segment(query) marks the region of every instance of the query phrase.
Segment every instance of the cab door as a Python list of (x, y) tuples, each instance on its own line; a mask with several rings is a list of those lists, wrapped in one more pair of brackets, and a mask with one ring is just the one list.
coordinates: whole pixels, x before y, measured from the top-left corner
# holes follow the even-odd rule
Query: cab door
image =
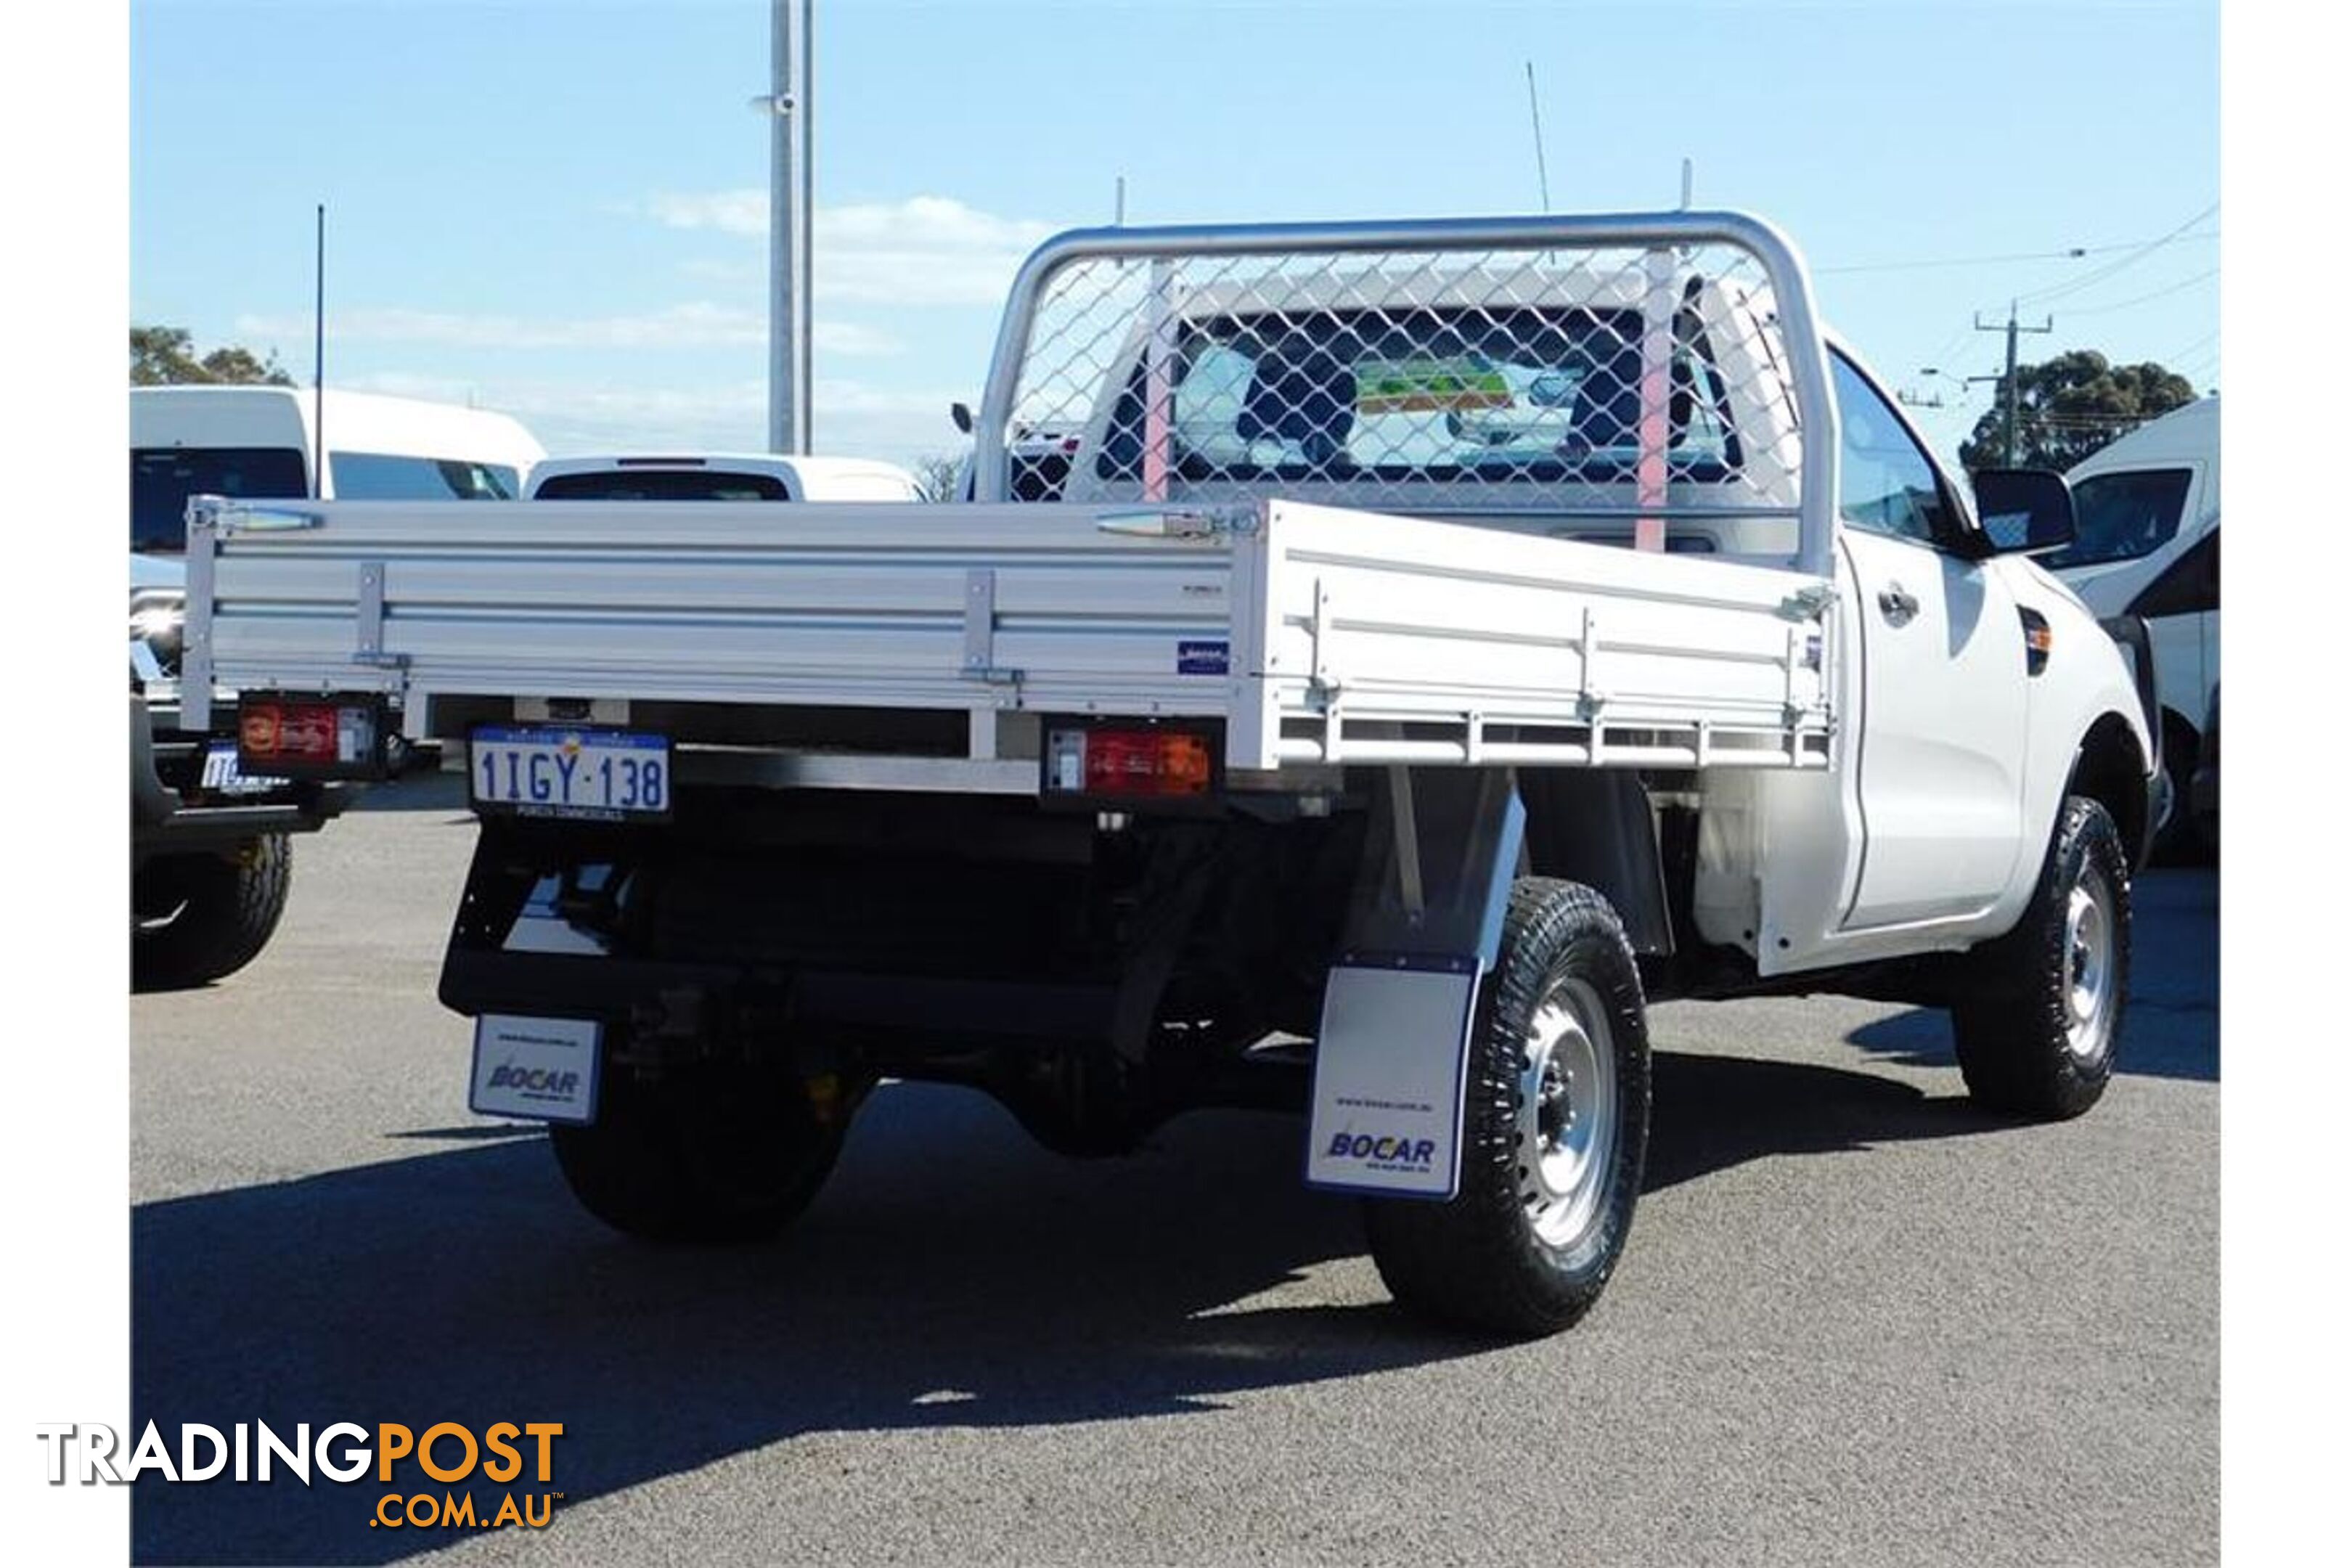
[(1956, 552), (1960, 516), (1938, 470), (1886, 398), (1842, 356), (1832, 354), (1832, 376), (1841, 420), (1840, 532), (1856, 605), (1862, 659), (1862, 698), (1855, 763), (1862, 844), (1860, 869), (1839, 928), (1847, 931), (1974, 916), (1991, 905), (2006, 887), (2022, 847), (2021, 777), (2028, 722), (2026, 646), (2019, 611), (1998, 573)]

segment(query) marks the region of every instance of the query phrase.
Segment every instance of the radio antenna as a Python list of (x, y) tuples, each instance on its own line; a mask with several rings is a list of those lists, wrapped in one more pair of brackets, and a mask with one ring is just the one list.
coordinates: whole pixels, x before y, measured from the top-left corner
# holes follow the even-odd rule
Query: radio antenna
[(1525, 64), (1532, 132), (1542, 211), (1547, 215), (1551, 211), (1544, 143), (1533, 65), (1530, 58)]
[(326, 225), (324, 203), (318, 204), (316, 210), (314, 300), (314, 411), (311, 471), (311, 500), (321, 499), (327, 450), (323, 432), (323, 334), (324, 259)]

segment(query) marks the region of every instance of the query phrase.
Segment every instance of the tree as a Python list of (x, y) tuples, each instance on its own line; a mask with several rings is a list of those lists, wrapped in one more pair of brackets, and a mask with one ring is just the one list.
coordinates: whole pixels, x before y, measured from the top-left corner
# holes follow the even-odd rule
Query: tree
[(1993, 408), (1982, 416), (1958, 451), (1965, 468), (2013, 466), (2065, 470), (2137, 426), (2195, 399), (2190, 381), (2156, 363), (2116, 366), (2095, 350), (2074, 350), (2036, 365), (2021, 364), (2017, 371), (2017, 447), (2013, 465), (2004, 451), (2003, 431), (2009, 388), (1998, 387)]
[(274, 352), (263, 360), (243, 346), (229, 345), (217, 348), (199, 358), (195, 355), (191, 333), (183, 328), (133, 325), (130, 330), (130, 377), (131, 385), (196, 384), (237, 384), (295, 385), (294, 379), (278, 365)]
[(962, 476), (962, 458), (937, 454), (928, 454), (915, 459), (909, 467), (932, 500), (938, 501), (955, 501), (963, 499), (960, 490)]

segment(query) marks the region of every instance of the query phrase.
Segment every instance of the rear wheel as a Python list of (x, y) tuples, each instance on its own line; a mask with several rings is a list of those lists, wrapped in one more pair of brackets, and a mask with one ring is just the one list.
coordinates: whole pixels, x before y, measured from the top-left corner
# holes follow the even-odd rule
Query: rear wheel
[(1409, 1310), (1452, 1325), (1511, 1335), (1540, 1335), (1570, 1327), (1592, 1307), (1605, 1286), (1630, 1229), (1645, 1160), (1651, 1090), (1643, 999), (1633, 952), (1614, 911), (1599, 893), (1579, 884), (1529, 878), (1514, 886), (1496, 967), (1484, 984), (1470, 1052), (1460, 1190), (1448, 1203), (1380, 1198), (1366, 1205), (1371, 1254), (1392, 1295)]
[(832, 1170), (844, 1141), (850, 1106), (822, 1117), (807, 1085), (788, 1072), (738, 1064), (697, 1064), (646, 1079), (607, 1065), (594, 1124), (550, 1127), (551, 1142), (559, 1165), (576, 1199), (601, 1221), (628, 1235), (658, 1242), (730, 1243), (764, 1239), (778, 1233), (811, 1204)]
[(143, 991), (194, 987), (232, 973), (252, 961), (267, 944), (282, 915), (290, 882), (290, 848), (287, 836), (273, 833), (246, 842), (229, 855), (179, 855), (151, 860), (133, 874), (132, 979), (134, 989)]
[(1953, 1009), (1956, 1049), (1971, 1097), (1992, 1109), (2046, 1120), (2083, 1114), (2103, 1095), (2115, 1064), (2128, 990), (2131, 906), (2128, 866), (2117, 831), (2104, 805), (2085, 796), (2069, 796), (2062, 806), (2040, 885), (2016, 929), (1972, 954), (1967, 997)]

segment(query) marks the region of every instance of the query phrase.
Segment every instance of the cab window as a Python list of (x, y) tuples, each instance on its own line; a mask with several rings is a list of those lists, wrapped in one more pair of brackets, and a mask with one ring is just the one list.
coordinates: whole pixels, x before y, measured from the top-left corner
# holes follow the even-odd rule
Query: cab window
[(302, 452), (292, 448), (173, 447), (133, 448), (130, 451), (131, 549), (138, 552), (175, 552), (184, 549), (184, 516), (188, 497), (197, 493), (251, 499), (293, 499), (309, 495), (309, 477)]
[(330, 466), (336, 499), (390, 500), (510, 500), (518, 492), (518, 472), (513, 467), (467, 460), (340, 450), (330, 455)]
[[(1391, 482), (1632, 481), (1640, 458), (1643, 319), (1636, 309), (1553, 310), (1525, 306), (1462, 307), (1450, 304), (1241, 314), (1188, 321), (1177, 345), (1171, 370), (1171, 461), (1191, 480), (1374, 479)], [(1738, 479), (1741, 457), (1722, 379), (1694, 311), (1677, 315), (1670, 382), (1668, 465), (1674, 483), (1727, 483)], [(1146, 367), (1137, 363), (1110, 418), (1095, 469), (1100, 479), (1136, 479), (1143, 469)], [(1014, 446), (1016, 494), (1024, 454)]]
[(2073, 487), (2077, 523), (2075, 542), (2045, 562), (2054, 569), (2137, 559), (2150, 553), (2174, 538), (2180, 525), (2192, 476), (2187, 467), (2108, 472), (2086, 479)]
[(1930, 544), (1937, 543), (1938, 521), (1944, 502), (1937, 468), (1885, 400), (1843, 356), (1832, 354), (1832, 382), (1841, 426), (1839, 510), (1845, 524)]
[(617, 470), (551, 475), (539, 483), (532, 495), (541, 500), (647, 500), (787, 501), (790, 498), (785, 484), (771, 475), (706, 470)]

